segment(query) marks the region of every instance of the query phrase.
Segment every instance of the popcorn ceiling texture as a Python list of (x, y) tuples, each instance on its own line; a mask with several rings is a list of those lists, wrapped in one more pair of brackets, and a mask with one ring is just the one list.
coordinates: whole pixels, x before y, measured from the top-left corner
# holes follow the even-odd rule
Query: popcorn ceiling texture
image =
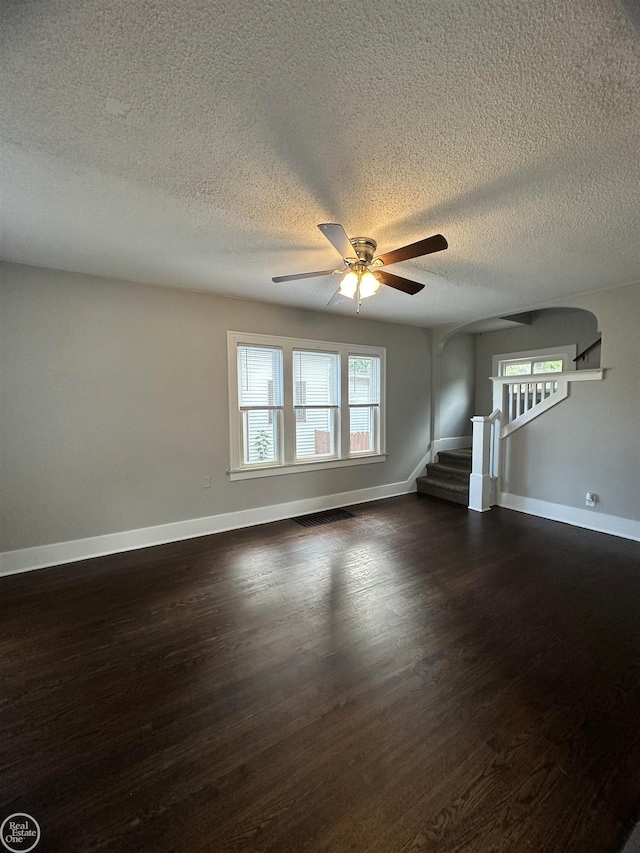
[(271, 276), (332, 267), (340, 259), (316, 228), (318, 221), (341, 221), (351, 236), (373, 236), (382, 252), (440, 231), (451, 243), (447, 252), (395, 266), (394, 271), (425, 283), (425, 290), (413, 298), (386, 289), (363, 304), (363, 316), (429, 326), (520, 310), (552, 298), (619, 285), (640, 278), (640, 41), (619, 0), (396, 0), (307, 3), (300, 0), (179, 0), (139, 3), (122, 0), (49, 0), (45, 3), (5, 0), (0, 7), (2, 258), (23, 263), (205, 290), (341, 313), (353, 312), (353, 302), (326, 309), (336, 283), (330, 278), (273, 285)]

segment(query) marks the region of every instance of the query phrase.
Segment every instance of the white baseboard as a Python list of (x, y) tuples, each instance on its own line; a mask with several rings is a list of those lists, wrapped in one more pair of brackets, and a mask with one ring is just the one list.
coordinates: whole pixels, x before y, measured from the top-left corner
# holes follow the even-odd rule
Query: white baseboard
[(640, 521), (599, 513), (595, 511), (572, 507), (503, 492), (498, 497), (498, 505), (505, 508), (603, 533), (609, 534), (636, 541), (640, 541)]
[(435, 439), (432, 444), (434, 459), (437, 452), (472, 447), (472, 436), (457, 436), (447, 438)]
[(428, 447), (427, 451), (411, 475), (406, 482), (406, 493), (416, 491), (416, 478), (424, 472), (426, 465), (432, 461), (435, 457), (435, 454), (433, 448), (433, 443), (430, 443)]
[[(321, 496), (291, 502), (137, 529), (24, 549), (0, 553), (0, 576), (9, 575), (167, 543), (285, 519), (308, 513), (372, 501), (404, 494), (414, 491), (416, 473), (407, 481), (325, 496)], [(424, 460), (417, 470), (418, 474), (424, 466)]]
[[(65, 542), (0, 553), (0, 576), (9, 575), (108, 555), (281, 520), (312, 512), (368, 502), (415, 492), (415, 480), (431, 456), (429, 450), (408, 481), (331, 495), (194, 519)], [(499, 497), (498, 506), (633, 540), (640, 541), (640, 522), (515, 495), (503, 492)]]

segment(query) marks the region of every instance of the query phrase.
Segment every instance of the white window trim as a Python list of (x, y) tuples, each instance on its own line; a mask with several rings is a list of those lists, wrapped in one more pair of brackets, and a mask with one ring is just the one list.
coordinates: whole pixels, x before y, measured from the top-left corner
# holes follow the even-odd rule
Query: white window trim
[(563, 372), (576, 370), (577, 365), (573, 360), (577, 355), (577, 344), (566, 344), (568, 345), (555, 346), (541, 349), (518, 352), (493, 355), (492, 360), (492, 376), (498, 376), (501, 362), (505, 361), (528, 360), (526, 359), (547, 361), (563, 359)]
[[(230, 456), (230, 468), (228, 474), (231, 481), (313, 471), (382, 462), (386, 461), (386, 348), (354, 344), (311, 340), (240, 332), (228, 331), (227, 338)], [(237, 348), (239, 344), (282, 348), (283, 356), (284, 407), (282, 411), (283, 464), (268, 463), (253, 467), (241, 465), (242, 449), (238, 399), (237, 364)], [(293, 408), (293, 387), (292, 354), (294, 349), (300, 349), (331, 352), (340, 354), (339, 425), (337, 440), (339, 455), (316, 460), (305, 459), (295, 462), (295, 412)], [(379, 432), (379, 445), (377, 450), (370, 453), (359, 451), (350, 454), (350, 408), (348, 402), (348, 356), (377, 355), (380, 359), (380, 396), (378, 426)]]

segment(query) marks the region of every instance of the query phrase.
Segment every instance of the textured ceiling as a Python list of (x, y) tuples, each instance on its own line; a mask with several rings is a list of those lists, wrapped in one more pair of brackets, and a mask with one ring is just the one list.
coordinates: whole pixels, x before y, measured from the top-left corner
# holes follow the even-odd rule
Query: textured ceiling
[(350, 236), (373, 236), (382, 252), (441, 231), (451, 244), (446, 252), (394, 266), (393, 271), (425, 283), (425, 289), (413, 298), (386, 288), (363, 304), (362, 315), (428, 326), (516, 311), (552, 298), (618, 285), (640, 278), (640, 40), (620, 0), (378, 0), (310, 3), (299, 0), (147, 0), (0, 0), (0, 91), (2, 258), (23, 263), (187, 287), (343, 313), (354, 311), (353, 301), (325, 308), (336, 286), (332, 277), (273, 285), (270, 277), (335, 266), (340, 259), (315, 226), (322, 221), (342, 222)]

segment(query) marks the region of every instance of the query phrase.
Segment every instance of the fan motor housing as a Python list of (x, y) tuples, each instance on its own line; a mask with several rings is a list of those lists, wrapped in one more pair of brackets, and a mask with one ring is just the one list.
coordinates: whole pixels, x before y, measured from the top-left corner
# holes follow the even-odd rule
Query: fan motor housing
[(376, 241), (371, 238), (351, 238), (350, 241), (354, 249), (358, 259), (368, 264), (373, 260), (377, 246)]

